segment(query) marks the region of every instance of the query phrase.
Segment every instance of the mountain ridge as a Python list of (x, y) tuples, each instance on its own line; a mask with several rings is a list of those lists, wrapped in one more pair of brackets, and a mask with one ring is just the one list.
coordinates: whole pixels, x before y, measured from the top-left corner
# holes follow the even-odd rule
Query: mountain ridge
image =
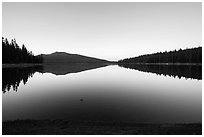
[(61, 52), (58, 51), (54, 52), (50, 54), (41, 54), (37, 56), (42, 56), (43, 58), (43, 63), (47, 64), (48, 62), (48, 64), (63, 63), (108, 63), (112, 62), (104, 59), (101, 59), (93, 57), (86, 56), (78, 54), (72, 54), (65, 52)]

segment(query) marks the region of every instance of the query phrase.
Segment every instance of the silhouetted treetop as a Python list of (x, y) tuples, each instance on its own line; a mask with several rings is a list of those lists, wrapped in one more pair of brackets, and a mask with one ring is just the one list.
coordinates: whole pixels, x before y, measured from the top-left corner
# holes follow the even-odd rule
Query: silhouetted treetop
[(15, 39), (12, 39), (10, 43), (8, 42), (7, 38), (2, 37), (2, 63), (5, 64), (10, 64), (27, 63), (42, 63), (42, 57), (40, 56), (34, 56), (32, 52), (27, 50), (27, 49), (23, 43), (22, 48), (20, 48)]

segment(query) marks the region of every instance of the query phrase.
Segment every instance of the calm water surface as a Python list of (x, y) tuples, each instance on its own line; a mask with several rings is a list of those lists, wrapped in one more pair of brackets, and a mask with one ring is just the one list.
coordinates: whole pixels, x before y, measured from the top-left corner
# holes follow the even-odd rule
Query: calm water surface
[[(44, 73), (40, 71), (36, 72), (33, 74), (27, 73), (34, 76), (29, 78), (24, 77), (22, 81), (18, 83), (13, 87), (5, 87), (5, 75), (15, 75), (3, 68), (3, 82), (4, 92), (2, 101), (3, 105), (2, 109), (3, 121), (21, 119), (57, 119), (92, 120), (126, 121), (163, 123), (170, 122), (174, 123), (183, 122), (202, 122), (202, 80), (181, 78), (159, 75), (121, 67), (114, 65), (94, 69), (61, 75), (57, 75), (48, 72)], [(12, 79), (6, 79), (11, 83)], [(20, 72), (16, 74), (23, 76)]]

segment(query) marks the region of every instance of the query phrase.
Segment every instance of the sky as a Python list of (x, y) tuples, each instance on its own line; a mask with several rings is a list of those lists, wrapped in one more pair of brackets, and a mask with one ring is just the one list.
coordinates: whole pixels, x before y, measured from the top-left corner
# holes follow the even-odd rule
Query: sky
[(14, 37), (19, 45), (25, 44), (28, 50), (32, 51), (34, 55), (43, 54), (49, 54), (57, 51), (83, 55), (114, 61), (126, 58), (133, 57), (145, 54), (168, 51), (176, 49), (183, 49), (201, 46), (202, 42), (202, 3), (198, 2), (178, 3), (180, 2), (168, 3), (162, 3), (156, 2), (152, 3), (146, 2), (145, 3), (139, 2), (95, 2), (97, 3), (89, 2), (58, 2), (60, 3), (54, 2), (2, 2), (2, 36), (6, 38), (10, 41)]

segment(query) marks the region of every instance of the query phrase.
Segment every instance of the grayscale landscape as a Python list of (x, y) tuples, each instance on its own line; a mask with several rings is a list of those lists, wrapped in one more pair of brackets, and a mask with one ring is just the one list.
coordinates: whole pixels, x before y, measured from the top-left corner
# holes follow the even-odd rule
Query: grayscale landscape
[(2, 2), (2, 135), (9, 135), (202, 135), (202, 2), (145, 2), (30, 2)]

